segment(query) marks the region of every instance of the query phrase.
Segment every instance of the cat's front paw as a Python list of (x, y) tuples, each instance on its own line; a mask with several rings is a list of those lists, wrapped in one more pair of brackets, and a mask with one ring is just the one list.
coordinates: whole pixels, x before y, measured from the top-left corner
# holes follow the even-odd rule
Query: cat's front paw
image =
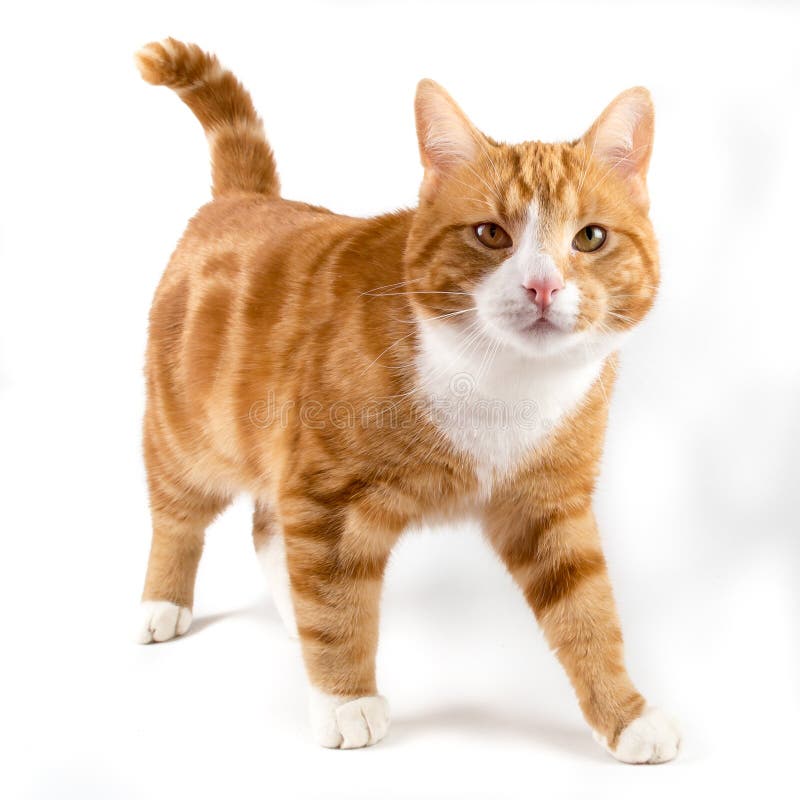
[(141, 621), (136, 633), (136, 641), (141, 644), (167, 641), (188, 631), (192, 621), (192, 614), (189, 608), (179, 606), (169, 601), (143, 601), (141, 605)]
[(312, 730), (317, 741), (322, 747), (345, 749), (361, 748), (375, 744), (385, 736), (389, 725), (389, 707), (386, 699), (378, 695), (353, 698), (326, 694), (312, 687), (309, 700)]
[(659, 709), (654, 707), (648, 707), (641, 715), (630, 723), (621, 733), (614, 748), (609, 747), (606, 737), (595, 732), (595, 737), (606, 749), (609, 753), (622, 762), (633, 764), (655, 764), (670, 761), (677, 755), (681, 739), (677, 724)]

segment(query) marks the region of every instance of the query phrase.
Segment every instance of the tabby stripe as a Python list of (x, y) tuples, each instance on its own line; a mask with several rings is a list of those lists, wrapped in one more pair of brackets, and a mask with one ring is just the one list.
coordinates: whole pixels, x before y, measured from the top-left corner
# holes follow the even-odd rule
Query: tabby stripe
[(549, 532), (557, 530), (558, 526), (566, 520), (573, 517), (584, 508), (579, 506), (574, 508), (557, 508), (531, 521), (524, 535), (512, 537), (506, 542), (499, 542), (500, 554), (508, 568), (513, 572), (541, 559), (545, 555), (543, 543)]
[(150, 375), (162, 405), (162, 412), (168, 425), (164, 426), (177, 434), (186, 416), (184, 404), (176, 392), (180, 383), (178, 371), (189, 298), (189, 284), (187, 276), (156, 298), (150, 316), (150, 342), (151, 362), (149, 369)]
[(191, 376), (191, 381), (186, 382), (190, 401), (196, 396), (196, 403), (209, 394), (217, 379), (220, 364), (223, 360), (231, 322), (231, 313), (234, 297), (231, 289), (222, 284), (216, 283), (208, 287), (196, 309), (187, 323), (189, 333), (184, 351), (187, 375)]
[(577, 555), (571, 559), (544, 566), (537, 570), (536, 576), (529, 584), (525, 591), (526, 598), (538, 616), (571, 594), (585, 581), (605, 571), (605, 560), (601, 552), (593, 552), (585, 555)]

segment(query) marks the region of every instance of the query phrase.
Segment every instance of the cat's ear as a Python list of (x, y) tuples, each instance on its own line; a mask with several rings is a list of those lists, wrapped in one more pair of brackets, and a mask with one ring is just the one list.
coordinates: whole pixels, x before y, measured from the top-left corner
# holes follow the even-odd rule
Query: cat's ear
[(422, 164), (425, 169), (424, 189), (426, 185), (432, 188), (440, 176), (460, 163), (474, 160), (478, 154), (479, 140), (482, 135), (472, 124), (448, 93), (437, 83), (429, 79), (424, 79), (418, 83), (415, 100), (416, 126)]
[(650, 93), (644, 87), (635, 87), (622, 92), (607, 107), (583, 138), (584, 143), (598, 160), (606, 165), (629, 184), (633, 197), (644, 206), (649, 205), (646, 184), (646, 175), (652, 149), (654, 126), (654, 111)]

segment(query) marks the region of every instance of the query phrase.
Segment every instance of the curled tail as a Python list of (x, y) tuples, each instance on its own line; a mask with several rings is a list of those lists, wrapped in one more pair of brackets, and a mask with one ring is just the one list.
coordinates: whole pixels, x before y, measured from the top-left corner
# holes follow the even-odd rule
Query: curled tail
[(151, 84), (168, 86), (176, 92), (201, 122), (210, 144), (212, 167), (212, 192), (215, 197), (232, 192), (251, 192), (277, 196), (280, 188), (274, 156), (265, 136), (262, 122), (256, 113), (250, 95), (232, 73), (221, 66), (216, 56), (206, 53), (196, 45), (183, 43), (169, 37), (165, 41), (149, 43), (136, 53), (136, 62), (143, 78)]

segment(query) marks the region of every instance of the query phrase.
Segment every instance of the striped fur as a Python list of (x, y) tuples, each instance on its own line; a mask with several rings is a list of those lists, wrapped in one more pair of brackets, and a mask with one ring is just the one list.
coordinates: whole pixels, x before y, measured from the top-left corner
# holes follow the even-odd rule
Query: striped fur
[(256, 113), (249, 95), (232, 73), (222, 68), (215, 56), (204, 52), (196, 45), (183, 43), (171, 38), (159, 43), (152, 43), (136, 54), (136, 61), (143, 78), (151, 84), (167, 86), (175, 90), (200, 121), (209, 140), (212, 160), (213, 194), (216, 198), (232, 190), (279, 196), (279, 184), (274, 157), (265, 137), (262, 122)]
[[(644, 89), (626, 93), (606, 113), (620, 129), (616, 105), (635, 104), (637, 153), (626, 152), (599, 120), (581, 140), (559, 144), (502, 145), (478, 132), (443, 91), (430, 81), (421, 83), (416, 110), (425, 175), (418, 208), (369, 219), (352, 218), (280, 198), (274, 159), (249, 96), (235, 78), (199, 47), (170, 40), (145, 47), (137, 59), (145, 80), (174, 88), (203, 124), (211, 146), (214, 200), (193, 217), (158, 286), (150, 317), (144, 445), (153, 519), (153, 540), (143, 599), (190, 609), (205, 527), (242, 490), (257, 499), (253, 535), (260, 549), (279, 528), (284, 538), (298, 629), (311, 684), (326, 697), (376, 697), (375, 659), (382, 578), (394, 543), (407, 526), (467, 512), (481, 516), (489, 539), (519, 584), (569, 675), (586, 718), (611, 750), (645, 707), (624, 669), (621, 637), (591, 504), (615, 368), (615, 337), (639, 322), (652, 304), (658, 280), (657, 248), (648, 218), (645, 183), (653, 114)], [(420, 401), (425, 394), (418, 369), (421, 322), (471, 337), (464, 316), (473, 312), (476, 291), (509, 257), (478, 243), (471, 226), (495, 219), (517, 240), (527, 230), (530, 208), (537, 208), (537, 246), (580, 292), (573, 336), (583, 344), (609, 342), (577, 403), (563, 409), (537, 439), (486, 486), (474, 453), (457, 445)], [(601, 220), (612, 233), (604, 250), (591, 256), (568, 247), (578, 227)], [(523, 372), (533, 380), (546, 362), (524, 355), (495, 383), (512, 385)], [(347, 735), (333, 731), (331, 741), (347, 741)]]

